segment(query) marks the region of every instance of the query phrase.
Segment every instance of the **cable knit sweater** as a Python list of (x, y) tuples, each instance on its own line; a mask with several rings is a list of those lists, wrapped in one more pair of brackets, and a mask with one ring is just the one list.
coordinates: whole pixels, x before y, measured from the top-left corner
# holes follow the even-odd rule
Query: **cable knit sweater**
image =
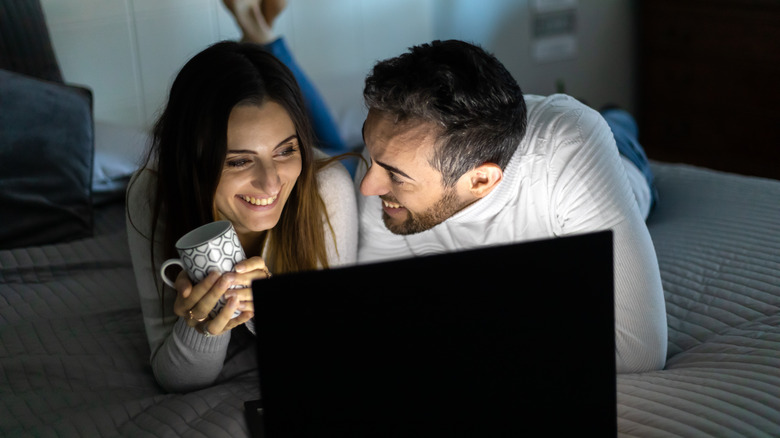
[[(156, 177), (155, 171), (144, 169), (135, 174), (128, 189), (127, 200), (128, 219), (127, 224), (128, 239), (144, 318), (144, 322), (151, 353), (151, 363), (157, 382), (168, 391), (185, 392), (204, 387), (254, 366), (255, 356), (251, 353), (243, 355), (244, 364), (223, 368), (233, 332), (208, 338), (186, 324), (184, 320), (172, 312), (176, 292), (168, 291), (163, 309), (160, 302), (158, 284), (155, 280), (159, 275), (159, 268), (162, 261), (162, 249), (158, 243), (154, 248), (156, 267), (152, 268), (149, 258), (150, 251), (149, 244), (151, 211), (149, 194)], [(325, 224), (328, 263), (331, 267), (355, 263), (357, 253), (357, 210), (352, 180), (342, 164), (334, 163), (321, 170), (317, 176), (321, 196), (325, 204), (333, 231)], [(333, 245), (334, 237), (338, 247)]]
[[(414, 235), (402, 236), (391, 234), (382, 223), (380, 198), (359, 196), (360, 226), (359, 261), (363, 262), (423, 255), (441, 252), (609, 229), (614, 232), (616, 358), (617, 372), (636, 372), (663, 368), (665, 362), (667, 343), (666, 313), (657, 259), (650, 236), (630, 185), (626, 167), (632, 164), (619, 156), (611, 130), (598, 113), (566, 95), (526, 96), (528, 111), (528, 126), (525, 136), (504, 172), (504, 178), (490, 194), (431, 229)], [(539, 309), (550, 313), (550, 324), (555, 324), (555, 309)], [(572, 333), (572, 342), (581, 342), (580, 334)]]

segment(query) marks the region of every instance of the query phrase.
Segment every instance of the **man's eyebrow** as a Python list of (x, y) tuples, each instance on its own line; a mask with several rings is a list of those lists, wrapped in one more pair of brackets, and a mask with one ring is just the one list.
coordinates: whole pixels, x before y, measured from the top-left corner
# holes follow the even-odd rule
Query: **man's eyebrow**
[[(233, 149), (228, 149), (227, 152), (229, 154), (245, 154), (247, 153), (252, 154), (256, 154), (255, 150)], [(299, 136), (297, 134), (293, 134), (285, 139), (278, 143), (274, 148), (275, 149), (295, 139)]]
[(412, 181), (416, 181), (411, 177), (407, 174), (399, 169), (395, 167), (377, 160), (373, 160), (375, 163), (388, 170), (389, 171), (396, 173)]

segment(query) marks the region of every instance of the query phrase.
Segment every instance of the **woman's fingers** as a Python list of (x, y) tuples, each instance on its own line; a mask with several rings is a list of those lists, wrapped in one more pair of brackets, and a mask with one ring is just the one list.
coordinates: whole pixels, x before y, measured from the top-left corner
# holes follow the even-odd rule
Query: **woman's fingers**
[(257, 266), (265, 266), (264, 260), (260, 257), (252, 257), (247, 259), (246, 259), (239, 262), (234, 266), (234, 270), (239, 273), (242, 273), (250, 270), (257, 269)]
[(192, 291), (187, 298), (182, 298), (181, 295), (177, 296), (178, 307), (175, 304), (175, 312), (186, 319), (188, 325), (195, 326), (206, 318), (222, 296), (233, 285), (234, 277), (229, 275), (221, 275), (217, 272), (211, 272), (203, 281), (192, 287)]
[(177, 294), (174, 304), (174, 313), (179, 316), (184, 316), (191, 307), (189, 300), (192, 294), (192, 290), (193, 286), (189, 278), (186, 273), (183, 271), (178, 274), (174, 283)]
[[(253, 257), (243, 261), (236, 265), (236, 272), (230, 272), (223, 274), (212, 272), (206, 278), (196, 285), (192, 285), (186, 272), (181, 272), (178, 276), (175, 283), (177, 295), (174, 305), (174, 311), (178, 316), (183, 317), (188, 325), (192, 327), (199, 327), (201, 331), (207, 332), (212, 335), (218, 335), (246, 322), (254, 316), (253, 296), (251, 286), (252, 281), (271, 276), (262, 257)], [(223, 296), (226, 304), (213, 319), (209, 319), (209, 315)], [(233, 318), (237, 310), (239, 315)]]
[[(231, 299), (234, 298), (238, 300), (237, 312), (249, 312), (254, 313), (253, 296), (252, 289), (246, 288), (240, 288), (238, 289), (232, 289), (226, 292), (224, 295), (226, 302)], [(236, 320), (240, 317), (238, 316), (232, 320)]]
[(256, 256), (241, 261), (235, 265), (235, 271), (239, 273), (243, 273), (251, 271), (262, 271), (267, 272), (268, 270), (263, 258), (258, 256)]
[(190, 295), (192, 288), (192, 284), (188, 276), (184, 270), (179, 272), (174, 283), (175, 288), (177, 292), (182, 298), (186, 298)]
[(237, 317), (232, 319), (228, 324), (227, 329), (231, 330), (236, 327), (247, 322), (254, 316), (254, 312), (243, 312)]
[(264, 261), (261, 257), (252, 257), (239, 262), (235, 267), (236, 274), (235, 284), (242, 286), (251, 290), (251, 285), (254, 280), (267, 278), (271, 276), (270, 272), (267, 267)]
[[(240, 307), (240, 301), (237, 296), (231, 296), (227, 301), (225, 305), (214, 318), (209, 321), (202, 326), (210, 335), (219, 335), (230, 330), (237, 325), (232, 323), (234, 319), (233, 316), (235, 312)], [(235, 318), (240, 318), (245, 314), (245, 312), (241, 312), (243, 313)]]
[[(225, 298), (226, 300), (232, 297), (237, 297), (240, 302), (253, 302), (253, 293), (251, 288), (237, 288), (235, 289), (231, 289), (225, 293)], [(244, 309), (239, 308), (240, 311)]]

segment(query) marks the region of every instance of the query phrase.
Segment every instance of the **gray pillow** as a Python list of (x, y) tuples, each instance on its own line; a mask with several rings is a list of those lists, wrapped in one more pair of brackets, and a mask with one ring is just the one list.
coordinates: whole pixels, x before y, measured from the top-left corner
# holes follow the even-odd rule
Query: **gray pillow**
[(39, 0), (0, 0), (0, 69), (8, 70), (46, 80), (62, 83), (63, 79), (51, 42), (49, 31), (45, 19), (44, 12)]
[(37, 79), (0, 69), (0, 249), (55, 243), (91, 236), (93, 223), (91, 189), (94, 135), (92, 111), (92, 93), (86, 89)]

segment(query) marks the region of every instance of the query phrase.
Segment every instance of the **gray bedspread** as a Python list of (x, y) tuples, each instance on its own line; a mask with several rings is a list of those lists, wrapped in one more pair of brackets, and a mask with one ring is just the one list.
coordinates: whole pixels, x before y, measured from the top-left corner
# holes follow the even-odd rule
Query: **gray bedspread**
[(243, 416), (243, 401), (259, 398), (257, 376), (247, 376), (200, 391), (187, 394), (165, 394), (155, 381), (148, 360), (149, 354), (126, 240), (123, 205), (103, 207), (98, 213), (95, 238), (65, 244), (0, 251), (0, 436), (24, 436), (55, 437), (77, 436), (102, 437), (122, 436), (189, 437), (247, 436), (249, 432)]
[(746, 177), (677, 165), (655, 165), (661, 201), (648, 223), (659, 260), (668, 313), (669, 345), (667, 365), (663, 371), (618, 376), (618, 424), (621, 435), (643, 437), (780, 437), (780, 181)]
[[(654, 163), (661, 200), (648, 224), (659, 256), (669, 318), (669, 358), (665, 371), (618, 376), (618, 427), (621, 436), (719, 436), (780, 436), (780, 181), (743, 177), (684, 166)], [(0, 436), (122, 436), (187, 437), (249, 436), (242, 403), (259, 397), (256, 373), (250, 373), (190, 394), (165, 394), (155, 383), (148, 361), (149, 355), (125, 237), (122, 205), (102, 207), (98, 213), (96, 237), (66, 244), (0, 251)]]

